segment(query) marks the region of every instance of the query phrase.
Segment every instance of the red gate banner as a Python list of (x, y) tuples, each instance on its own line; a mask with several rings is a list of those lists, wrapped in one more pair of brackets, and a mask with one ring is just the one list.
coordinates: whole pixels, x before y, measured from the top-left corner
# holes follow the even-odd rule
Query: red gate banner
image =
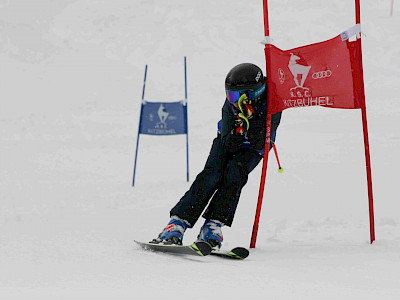
[(358, 71), (361, 66), (358, 62), (356, 52), (358, 48), (354, 46), (358, 41), (349, 42), (345, 31), (344, 33), (330, 40), (284, 51), (270, 44), (270, 55), (271, 73), (270, 73), (272, 85), (269, 87), (272, 94), (271, 113), (275, 113), (291, 107), (321, 106), (325, 107), (349, 109), (361, 108), (362, 97), (355, 92), (361, 78)]
[[(265, 41), (266, 45), (265, 50), (268, 92), (267, 113), (267, 127), (264, 156), (256, 211), (250, 244), (250, 248), (255, 248), (258, 230), (267, 169), (270, 140), (271, 120), (271, 113), (276, 113), (291, 107), (321, 106), (325, 107), (349, 109), (361, 108), (365, 152), (368, 192), (370, 227), (370, 243), (372, 244), (375, 239), (372, 180), (365, 100), (363, 77), (361, 39), (359, 34), (361, 25), (360, 6), (360, 0), (355, 0), (356, 25), (331, 40), (289, 50), (283, 51), (270, 44), (270, 34), (268, 18), (268, 0), (263, 0)], [(351, 43), (348, 39), (356, 33), (358, 38)]]

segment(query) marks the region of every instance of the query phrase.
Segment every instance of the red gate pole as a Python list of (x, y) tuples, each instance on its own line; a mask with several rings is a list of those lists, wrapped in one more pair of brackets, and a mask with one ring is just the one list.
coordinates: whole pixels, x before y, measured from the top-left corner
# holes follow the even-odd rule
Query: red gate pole
[(267, 106), (266, 137), (264, 149), (264, 156), (263, 161), (261, 178), (258, 199), (252, 233), (250, 245), (250, 248), (255, 248), (258, 230), (264, 191), (266, 175), (268, 160), (270, 144), (271, 134), (271, 114), (270, 112), (272, 97), (271, 89), (267, 87), (271, 87), (271, 76), (270, 53), (269, 31), (268, 16), (268, 11), (267, 0), (263, 0), (264, 18), (264, 26), (266, 42), (265, 47), (266, 60), (267, 90)]
[[(371, 167), (370, 158), (369, 143), (367, 122), (366, 107), (365, 100), (364, 85), (363, 76), (362, 59), (362, 55), (361, 38), (357, 35), (357, 44), (359, 56), (357, 59), (360, 66), (359, 70), (359, 74), (357, 74), (360, 78), (360, 85), (362, 86), (356, 87), (359, 89), (361, 97), (361, 104), (362, 120), (363, 128), (364, 142), (366, 165), (367, 181), (368, 191), (369, 209), (370, 231), (370, 243), (372, 244), (375, 239), (374, 216), (373, 198), (372, 183)], [(356, 24), (361, 24), (360, 19), (360, 0), (355, 0), (356, 16)]]

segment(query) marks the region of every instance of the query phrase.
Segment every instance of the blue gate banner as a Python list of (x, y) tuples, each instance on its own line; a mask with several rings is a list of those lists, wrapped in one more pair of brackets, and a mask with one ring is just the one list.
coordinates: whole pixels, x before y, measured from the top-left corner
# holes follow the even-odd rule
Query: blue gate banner
[(139, 143), (139, 138), (141, 134), (161, 136), (170, 135), (186, 135), (186, 148), (187, 180), (189, 183), (189, 153), (188, 130), (187, 93), (186, 58), (184, 56), (185, 96), (184, 100), (173, 102), (147, 102), (144, 98), (147, 74), (147, 66), (146, 64), (143, 85), (139, 122), (134, 165), (133, 174), (132, 186), (135, 186), (135, 180)]
[(180, 102), (142, 102), (139, 130), (139, 134), (156, 135), (170, 135), (187, 134), (187, 106)]

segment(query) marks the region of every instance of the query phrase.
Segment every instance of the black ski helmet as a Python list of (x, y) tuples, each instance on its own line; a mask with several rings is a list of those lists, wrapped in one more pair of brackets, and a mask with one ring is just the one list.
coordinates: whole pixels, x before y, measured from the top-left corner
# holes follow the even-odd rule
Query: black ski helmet
[(246, 90), (255, 91), (261, 88), (265, 82), (262, 70), (257, 66), (251, 63), (244, 63), (237, 65), (231, 69), (228, 73), (226, 77), (225, 84), (225, 90), (234, 91), (242, 91)]

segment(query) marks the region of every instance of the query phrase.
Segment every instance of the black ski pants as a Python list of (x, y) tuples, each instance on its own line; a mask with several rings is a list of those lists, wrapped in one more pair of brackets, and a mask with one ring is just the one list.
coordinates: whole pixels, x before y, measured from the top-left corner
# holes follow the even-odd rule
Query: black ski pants
[(189, 227), (193, 227), (207, 206), (203, 217), (207, 219), (217, 220), (228, 226), (231, 226), (239, 200), (242, 189), (247, 182), (249, 173), (256, 167), (262, 158), (258, 152), (252, 149), (242, 149), (234, 154), (228, 153), (224, 153), (220, 134), (214, 140), (206, 163), (203, 171), (199, 173), (190, 188), (170, 212), (171, 216), (175, 215), (185, 220), (190, 223)]

